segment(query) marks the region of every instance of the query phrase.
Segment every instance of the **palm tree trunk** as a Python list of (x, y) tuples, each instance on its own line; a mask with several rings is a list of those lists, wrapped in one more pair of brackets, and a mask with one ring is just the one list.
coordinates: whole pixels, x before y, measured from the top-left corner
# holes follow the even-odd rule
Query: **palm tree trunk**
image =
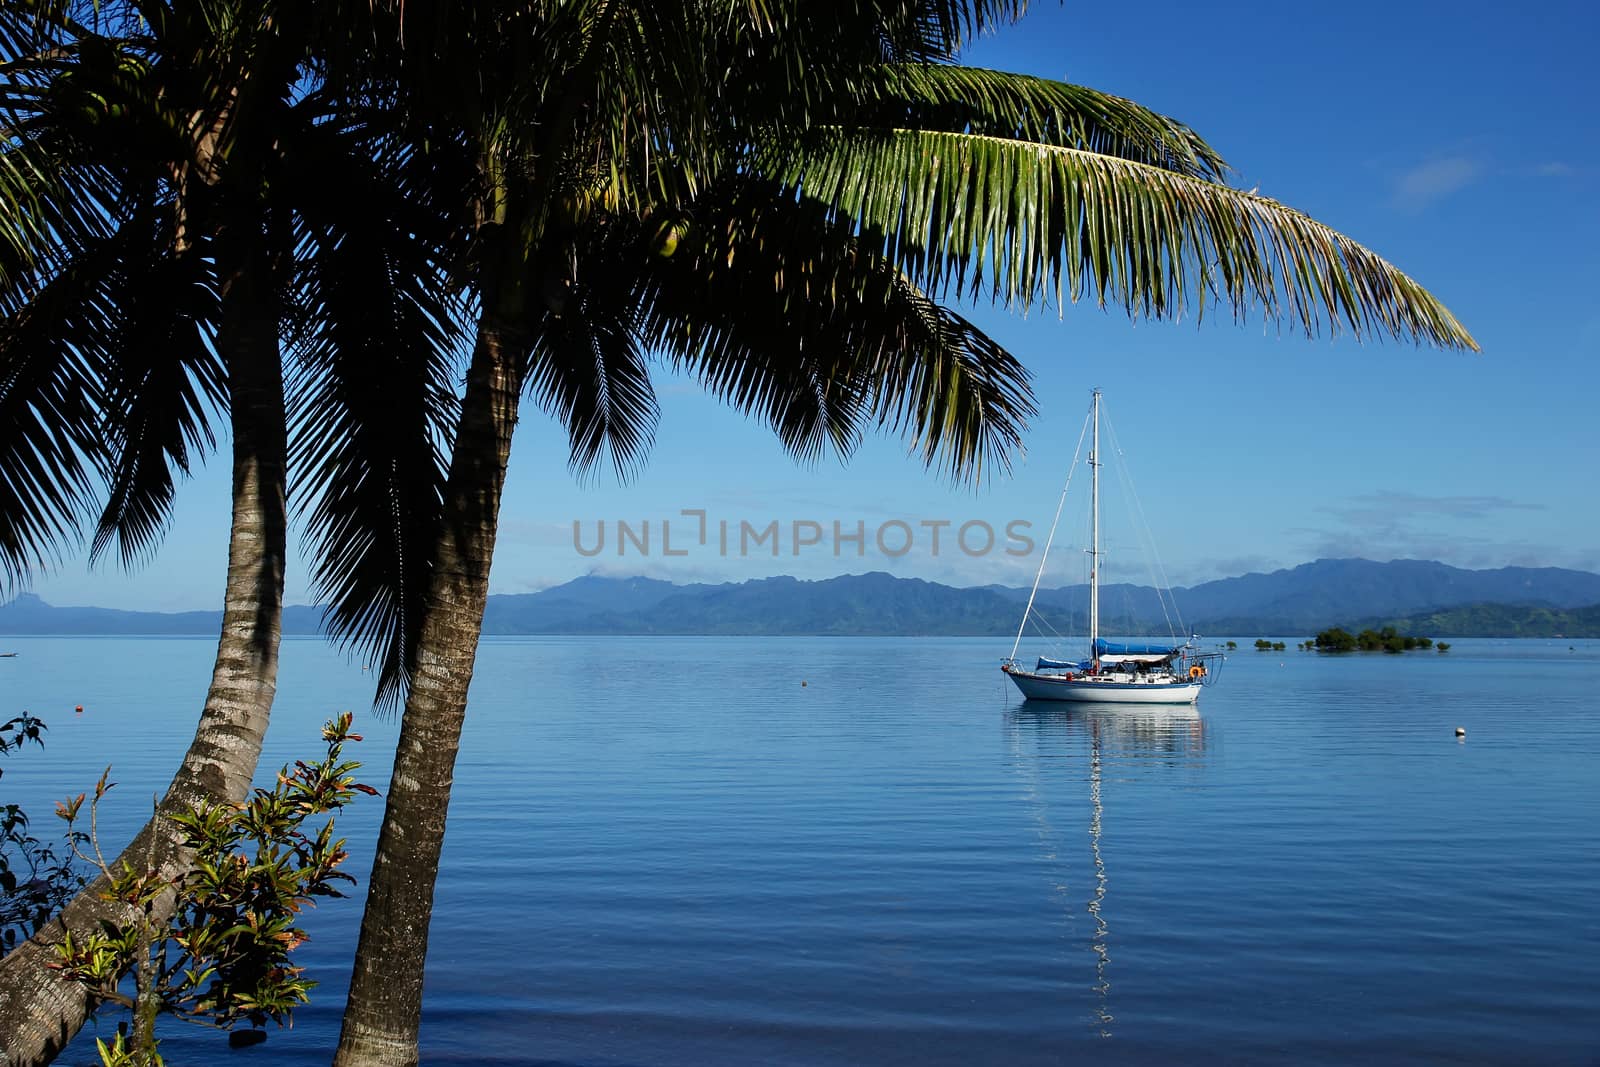
[(520, 394), (520, 360), (512, 331), (486, 317), (479, 327), (445, 493), (444, 518), (425, 619), (419, 636), (417, 669), (405, 707), (385, 813), (371, 877), (335, 1066), (417, 1065), (423, 979), (429, 926), (455, 764), (485, 606), (500, 504)]
[[(152, 865), (173, 877), (189, 863), (163, 813), (189, 809), (200, 801), (237, 802), (245, 797), (258, 760), (275, 692), (281, 623), (286, 545), (286, 421), (275, 309), (269, 297), (257, 288), (257, 270), (237, 270), (223, 289), (224, 310), (217, 345), (228, 366), (233, 447), (233, 511), (222, 629), (208, 696), (193, 740), (157, 812), (113, 864)], [(65, 932), (81, 935), (97, 928), (100, 920), (127, 921), (131, 914), (99, 897), (107, 882), (102, 876), (77, 895), (56, 919), (0, 961), (0, 1067), (49, 1063), (82, 1027), (89, 1004), (83, 988), (48, 967)]]

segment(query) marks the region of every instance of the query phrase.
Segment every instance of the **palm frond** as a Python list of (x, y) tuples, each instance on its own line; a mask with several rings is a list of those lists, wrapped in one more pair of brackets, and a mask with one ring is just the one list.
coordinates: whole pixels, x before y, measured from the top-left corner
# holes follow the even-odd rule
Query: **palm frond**
[(814, 463), (829, 451), (845, 458), (859, 445), (868, 383), (849, 367), (851, 353), (840, 343), (831, 309), (824, 303), (830, 281), (803, 252), (748, 216), (748, 209), (732, 208), (724, 219), (700, 206), (704, 228), (693, 231), (700, 240), (665, 260), (645, 261), (647, 272), (641, 279), (642, 331), (651, 346), (665, 353), (678, 370), (694, 375), (710, 393), (740, 411), (763, 420), (798, 462)]
[(406, 183), (352, 157), (353, 147), (325, 129), (325, 151), (308, 151), (304, 170), (290, 170), (282, 180), (303, 185), (300, 250), (292, 300), (295, 370), (290, 377), (291, 465), (298, 513), (315, 560), (313, 580), (331, 635), (374, 662), (378, 704), (393, 707), (403, 698), (410, 681), (432, 568), (446, 468), (443, 446), (454, 424), (457, 399), (451, 383), (461, 342), (462, 307), (450, 296), (438, 266), (427, 213), (413, 214)]
[(831, 450), (844, 457), (854, 450), (866, 425), (874, 423), (909, 436), (925, 462), (957, 480), (980, 477), (989, 465), (1004, 466), (1019, 447), (1024, 423), (1033, 413), (1026, 371), (1015, 359), (961, 317), (939, 306), (818, 204), (796, 201), (771, 184), (749, 182), (725, 185), (695, 204), (694, 240), (667, 258), (655, 256), (641, 282), (647, 336), (681, 368), (698, 376), (710, 391), (740, 409), (764, 418), (791, 452), (805, 462)]
[(1189, 126), (1114, 94), (1053, 80), (981, 68), (928, 63), (885, 65), (863, 84), (860, 108), (852, 117), (854, 124), (869, 129), (907, 129), (980, 135), (1083, 150), (1144, 163), (1196, 177), (1219, 181), (1228, 169), (1220, 155)]
[(803, 195), (816, 198), (849, 218), (909, 275), (936, 295), (954, 290), (1022, 309), (1052, 299), (1059, 305), (1093, 295), (1099, 303), (1158, 318), (1173, 318), (1192, 308), (1201, 315), (1210, 301), (1225, 302), (1239, 318), (1257, 307), (1273, 320), (1290, 319), (1309, 335), (1347, 330), (1358, 337), (1379, 333), (1445, 346), (1476, 348), (1474, 340), (1446, 308), (1411, 278), (1357, 242), (1276, 201), (1151, 165), (1079, 149), (983, 135), (898, 129), (835, 134), (781, 165), (780, 177)]
[(29, 3), (0, 6), (0, 59), (11, 61), (49, 51), (70, 35), (74, 25), (69, 13), (74, 5), (71, 0), (33, 0)]
[[(137, 17), (123, 5), (40, 4), (27, 41), (33, 52), (16, 55), (0, 77), (0, 114), (7, 136), (0, 150), (0, 201), (6, 208), (0, 231), (0, 312), (14, 332), (7, 357), (56, 358), (83, 390), (75, 408), (93, 411), (94, 432), (79, 441), (71, 465), (63, 459), (58, 473), (76, 508), (90, 505), (84, 462), (97, 471), (105, 496), (90, 553), (92, 560), (117, 541), (124, 565), (153, 550), (170, 513), (176, 472), (188, 472), (193, 454), (216, 446), (209, 419), (223, 401), (223, 370), (204, 334), (217, 309), (208, 266), (193, 238), (180, 250), (169, 163), (188, 150), (187, 135), (139, 52), (146, 39), (128, 33)], [(39, 299), (53, 290), (76, 292), (74, 299)]]
[(637, 324), (631, 295), (602, 257), (591, 250), (560, 314), (548, 312), (540, 318), (531, 336), (524, 385), (536, 402), (566, 429), (571, 443), (570, 466), (579, 475), (590, 473), (602, 457), (609, 454), (618, 479), (626, 480), (639, 470), (652, 443), (658, 410), (647, 362), (636, 341)]
[[(638, 205), (675, 198), (680, 188), (692, 195), (698, 175), (709, 170), (717, 154), (711, 138), (708, 86), (724, 74), (708, 62), (714, 57), (704, 46), (718, 29), (707, 20), (706, 6), (696, 0), (614, 5), (627, 11), (608, 23), (608, 29), (593, 45), (601, 50), (592, 98), (587, 108), (591, 121), (601, 127), (608, 173), (619, 202)], [(594, 150), (587, 138), (578, 138), (579, 160)]]
[[(766, 66), (782, 55), (797, 69), (806, 64), (821, 66), (820, 60), (833, 61), (836, 70), (847, 69), (856, 62), (933, 62), (951, 59), (966, 43), (1000, 25), (1016, 21), (1026, 8), (1026, 0), (939, 0), (909, 4), (893, 0), (838, 0), (824, 5), (807, 0), (765, 0), (760, 4), (728, 3), (727, 22), (741, 21), (736, 39)], [(759, 41), (771, 42), (781, 50), (777, 55), (759, 52)]]
[(969, 3), (961, 2), (902, 3), (897, 0), (842, 0), (822, 5), (811, 0), (766, 0), (759, 4), (732, 3), (697, 48), (706, 52), (714, 83), (737, 89), (713, 93), (712, 109), (722, 133), (738, 144), (760, 131), (781, 131), (780, 140), (821, 124), (848, 122), (855, 109), (882, 87), (886, 68), (950, 62), (967, 40), (1000, 23), (1014, 21), (1026, 5), (1020, 0)]
[[(882, 6), (892, 15), (886, 39), (888, 56), (892, 59), (934, 61), (953, 58), (958, 51), (978, 36), (1021, 18), (1027, 7), (1027, 0), (941, 0), (934, 3), (925, 1), (917, 4), (900, 6), (898, 12), (887, 5)], [(910, 24), (902, 29), (897, 24), (905, 20), (909, 10)]]
[(164, 212), (157, 217), (131, 220), (123, 230), (143, 230), (108, 281), (109, 300), (117, 310), (111, 332), (102, 338), (102, 445), (108, 494), (91, 546), (91, 562), (116, 541), (123, 566), (130, 566), (154, 551), (167, 524), (176, 490), (174, 473), (189, 474), (193, 457), (216, 449), (216, 437), (207, 416), (226, 407), (225, 372), (209, 339), (211, 324), (218, 322), (218, 308), (208, 265), (197, 247), (173, 255), (168, 215)]
[(993, 465), (1009, 472), (1011, 456), (1021, 451), (1026, 421), (1035, 414), (1027, 370), (1015, 357), (964, 317), (936, 303), (881, 260), (879, 270), (895, 274), (894, 291), (886, 310), (896, 330), (892, 343), (881, 346), (868, 374), (873, 384), (871, 406), (882, 424), (909, 435), (927, 467), (940, 468), (954, 481), (977, 480)]
[(124, 215), (127, 187), (142, 188), (169, 173), (172, 159), (183, 159), (190, 148), (185, 116), (178, 116), (132, 42), (81, 33), (40, 54), (16, 61), (0, 77), (0, 205), (0, 287), (25, 286), (28, 271), (49, 269), (90, 236), (110, 230)]
[(0, 323), (0, 589), (24, 584), (33, 568), (47, 566), (79, 537), (81, 515), (93, 500), (95, 459), (99, 454), (99, 414), (93, 401), (98, 389), (94, 352), (117, 312), (105, 299), (103, 281), (117, 260), (110, 240), (91, 245), (65, 269), (43, 279), (26, 295), (8, 291), (4, 319)]
[(52, 130), (0, 147), (0, 271), (0, 292), (24, 292), (37, 283), (35, 275), (59, 268), (75, 249), (108, 232), (118, 210), (119, 181), (102, 166), (65, 157), (77, 149), (58, 131)]

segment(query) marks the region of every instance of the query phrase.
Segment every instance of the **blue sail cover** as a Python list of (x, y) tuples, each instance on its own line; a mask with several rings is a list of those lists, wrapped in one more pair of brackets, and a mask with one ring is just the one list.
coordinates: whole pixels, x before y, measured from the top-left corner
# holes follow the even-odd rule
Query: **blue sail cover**
[(1090, 665), (1083, 662), (1058, 660), (1042, 657), (1038, 659), (1036, 670), (1055, 669), (1082, 670), (1088, 670)]
[(1179, 651), (1183, 646), (1173, 646), (1169, 644), (1133, 643), (1113, 643), (1098, 639), (1093, 646), (1096, 656), (1137, 655), (1152, 655), (1169, 656)]

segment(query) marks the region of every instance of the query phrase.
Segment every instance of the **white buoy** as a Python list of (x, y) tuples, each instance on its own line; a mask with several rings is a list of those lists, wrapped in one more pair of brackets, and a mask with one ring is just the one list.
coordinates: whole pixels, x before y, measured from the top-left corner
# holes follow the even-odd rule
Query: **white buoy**
[(1455, 737), (1461, 738), (1465, 736), (1466, 732), (1464, 728), (1458, 726), (1455, 730)]

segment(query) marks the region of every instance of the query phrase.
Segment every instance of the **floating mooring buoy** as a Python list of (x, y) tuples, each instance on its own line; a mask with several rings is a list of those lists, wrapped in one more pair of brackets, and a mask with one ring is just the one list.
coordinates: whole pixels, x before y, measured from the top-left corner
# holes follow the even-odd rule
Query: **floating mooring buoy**
[(1455, 730), (1455, 737), (1461, 738), (1465, 736), (1466, 732), (1464, 728), (1458, 726)]

